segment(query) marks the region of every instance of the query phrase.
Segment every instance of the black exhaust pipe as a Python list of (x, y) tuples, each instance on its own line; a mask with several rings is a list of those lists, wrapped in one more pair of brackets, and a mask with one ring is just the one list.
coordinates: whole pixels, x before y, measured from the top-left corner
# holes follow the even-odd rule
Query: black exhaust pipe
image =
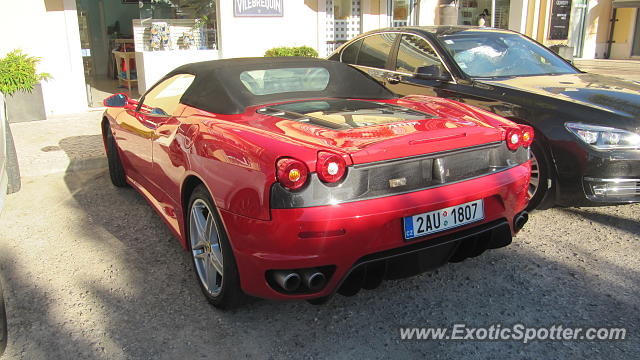
[(515, 217), (514, 222), (514, 227), (516, 232), (521, 230), (527, 222), (529, 216), (527, 211), (523, 211)]
[(317, 291), (323, 288), (326, 282), (326, 278), (324, 274), (316, 269), (308, 269), (301, 271), (302, 279), (304, 284), (309, 290), (313, 291)]
[(301, 278), (299, 274), (295, 272), (291, 271), (283, 270), (274, 271), (272, 276), (274, 281), (283, 289), (288, 292), (292, 292), (296, 290), (300, 287), (301, 283)]

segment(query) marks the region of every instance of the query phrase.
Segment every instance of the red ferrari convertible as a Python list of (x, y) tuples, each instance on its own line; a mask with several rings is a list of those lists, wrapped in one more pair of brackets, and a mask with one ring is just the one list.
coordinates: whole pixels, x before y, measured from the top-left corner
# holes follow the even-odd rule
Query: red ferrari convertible
[(526, 222), (527, 189), (530, 173), (529, 148), (534, 136), (531, 129), (475, 108), (446, 99), (419, 96), (397, 97), (364, 73), (342, 63), (308, 58), (256, 58), (209, 61), (181, 66), (164, 77), (137, 102), (120, 93), (107, 99), (102, 126), (111, 179), (115, 186), (132, 186), (150, 202), (192, 256), (197, 277), (206, 298), (217, 307), (228, 308), (239, 304), (245, 294), (272, 299), (306, 299), (321, 304), (336, 292), (347, 296), (379, 285), (382, 280), (409, 276), (481, 254), (485, 250), (506, 246)]

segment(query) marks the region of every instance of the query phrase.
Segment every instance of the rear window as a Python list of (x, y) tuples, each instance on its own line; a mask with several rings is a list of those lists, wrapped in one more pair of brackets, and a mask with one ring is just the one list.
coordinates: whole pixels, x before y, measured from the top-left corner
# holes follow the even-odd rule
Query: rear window
[(307, 68), (286, 68), (244, 71), (240, 75), (240, 80), (245, 87), (254, 95), (265, 95), (292, 92), (324, 91), (329, 83), (330, 75), (327, 69), (319, 67), (311, 67)]

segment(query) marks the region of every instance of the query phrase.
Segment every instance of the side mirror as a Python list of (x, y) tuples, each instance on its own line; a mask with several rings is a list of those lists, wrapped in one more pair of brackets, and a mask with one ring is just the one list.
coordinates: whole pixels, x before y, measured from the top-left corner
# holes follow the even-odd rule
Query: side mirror
[(448, 81), (452, 79), (451, 75), (445, 71), (444, 72), (442, 67), (438, 65), (431, 65), (427, 66), (418, 67), (415, 74), (414, 73), (414, 78), (424, 80), (429, 80)]
[(107, 107), (124, 107), (129, 104), (129, 100), (128, 96), (122, 93), (118, 93), (107, 98), (103, 100), (103, 105)]

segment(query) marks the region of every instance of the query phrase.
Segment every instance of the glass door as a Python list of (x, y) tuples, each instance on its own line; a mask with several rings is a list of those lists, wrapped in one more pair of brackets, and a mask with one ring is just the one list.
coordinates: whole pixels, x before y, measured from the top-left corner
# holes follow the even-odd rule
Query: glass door
[(573, 57), (578, 58), (582, 57), (584, 42), (584, 34), (586, 21), (585, 21), (587, 13), (587, 0), (574, 0), (571, 11), (570, 17), (568, 46), (573, 47)]
[(631, 56), (640, 56), (640, 9), (636, 9), (636, 21), (633, 42), (632, 52)]

